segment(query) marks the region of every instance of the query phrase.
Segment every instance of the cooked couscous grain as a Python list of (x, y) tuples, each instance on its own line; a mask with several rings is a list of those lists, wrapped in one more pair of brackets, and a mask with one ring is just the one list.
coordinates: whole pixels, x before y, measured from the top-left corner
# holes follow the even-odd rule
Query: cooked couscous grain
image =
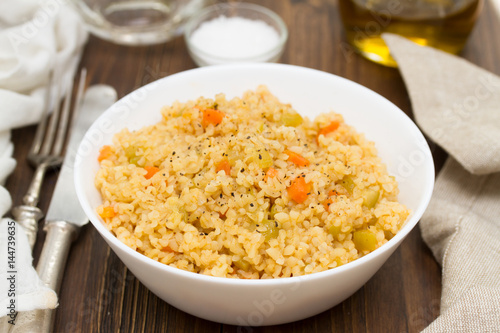
[(161, 122), (133, 132), (125, 129), (116, 135), (112, 145), (104, 146), (99, 158), (100, 168), (96, 176), (96, 185), (102, 194), (103, 204), (96, 209), (107, 227), (121, 241), (138, 252), (167, 265), (202, 274), (223, 277), (255, 279), (297, 276), (327, 270), (352, 261), (380, 247), (398, 232), (408, 216), (410, 211), (397, 201), (398, 186), (378, 157), (373, 143), (345, 123), (341, 115), (334, 113), (320, 115), (313, 122), (299, 115), (290, 105), (281, 103), (263, 86), (228, 101), (222, 93), (213, 99), (202, 98), (184, 103), (177, 102), (163, 109)]

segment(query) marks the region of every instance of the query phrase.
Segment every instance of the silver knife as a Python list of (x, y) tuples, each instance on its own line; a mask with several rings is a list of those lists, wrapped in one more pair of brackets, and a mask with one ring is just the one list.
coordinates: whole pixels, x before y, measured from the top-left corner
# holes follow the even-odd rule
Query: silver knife
[[(87, 223), (88, 219), (80, 205), (75, 191), (73, 174), (74, 162), (78, 146), (89, 127), (97, 118), (101, 114), (115, 102), (117, 97), (116, 91), (112, 87), (105, 85), (95, 85), (88, 88), (84, 95), (80, 109), (74, 120), (71, 132), (71, 136), (67, 148), (65, 157), (46, 216), (44, 230), (47, 233), (42, 251), (36, 269), (41, 280), (58, 294), (61, 283), (67, 258), (72, 241), (76, 239), (80, 228)], [(35, 310), (28, 313), (20, 312), (16, 319), (16, 325), (11, 327), (10, 332), (20, 330), (24, 332), (53, 332), (54, 310)]]

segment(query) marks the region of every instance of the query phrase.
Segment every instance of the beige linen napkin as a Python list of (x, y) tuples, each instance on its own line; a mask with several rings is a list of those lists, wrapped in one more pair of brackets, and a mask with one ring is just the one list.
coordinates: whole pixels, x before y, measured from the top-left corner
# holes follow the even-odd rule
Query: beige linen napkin
[(500, 171), (500, 78), (495, 75), (460, 58), (429, 47), (421, 47), (406, 39), (395, 35), (384, 34), (384, 38), (389, 46), (393, 55), (397, 62), (404, 79), (411, 99), (416, 121), (427, 135), (458, 160), (463, 167), (473, 174), (487, 174)]
[(437, 178), (432, 200), (420, 223), (423, 238), (432, 250), (443, 271), (443, 286), (441, 300), (441, 315), (423, 332), (498, 332), (500, 328), (500, 89), (500, 78), (458, 57), (427, 47), (421, 47), (406, 39), (392, 34), (384, 34), (383, 37), (397, 62), (410, 96), (416, 121), (424, 132), (451, 155)]

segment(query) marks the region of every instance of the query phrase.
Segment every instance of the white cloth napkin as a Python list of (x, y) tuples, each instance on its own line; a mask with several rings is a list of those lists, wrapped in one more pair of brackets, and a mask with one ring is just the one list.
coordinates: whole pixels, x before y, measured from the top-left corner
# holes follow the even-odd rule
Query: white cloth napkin
[(427, 333), (442, 332), (499, 332), (500, 326), (500, 78), (460, 58), (429, 47), (421, 47), (402, 37), (384, 33), (383, 37), (398, 65), (411, 99), (415, 118), (422, 130), (432, 139), (439, 144), (451, 155), (438, 176), (432, 200), (420, 223), (423, 238), (442, 267), (443, 274), (440, 316), (423, 331)]
[[(17, 163), (12, 157), (13, 147), (10, 138), (10, 129), (36, 123), (40, 118), (44, 104), (45, 93), (49, 82), (49, 74), (53, 69), (55, 82), (64, 89), (73, 78), (82, 50), (87, 38), (87, 33), (79, 17), (63, 0), (1, 0), (0, 5), (0, 185), (0, 218), (10, 209), (12, 202), (9, 194), (2, 185)], [(43, 286), (32, 266), (32, 258), (26, 235), (21, 227), (17, 226), (15, 230), (15, 268), (16, 274), (15, 295), (16, 311), (26, 311), (35, 309), (54, 308), (57, 304), (57, 297), (53, 291)], [(9, 226), (11, 219), (3, 218), (0, 225), (0, 317), (10, 314), (7, 306), (13, 297), (9, 296), (10, 283), (7, 279), (11, 274), (8, 258)], [(56, 100), (56, 89), (52, 89), (50, 105), (54, 105)]]

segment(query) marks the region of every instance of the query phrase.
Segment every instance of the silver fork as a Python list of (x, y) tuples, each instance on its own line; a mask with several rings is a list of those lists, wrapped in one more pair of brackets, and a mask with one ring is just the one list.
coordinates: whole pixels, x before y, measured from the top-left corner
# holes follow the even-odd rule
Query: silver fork
[[(49, 169), (60, 167), (64, 157), (63, 152), (64, 144), (69, 126), (71, 121), (70, 112), (71, 97), (73, 85), (73, 79), (69, 84), (61, 108), (60, 97), (60, 89), (58, 85), (56, 96), (56, 103), (51, 117), (49, 111), (51, 91), (54, 82), (54, 73), (52, 73), (49, 86), (47, 90), (44, 108), (41, 120), (37, 128), (34, 140), (27, 157), (28, 162), (36, 169), (28, 190), (23, 199), (23, 204), (12, 208), (12, 214), (14, 218), (26, 231), (31, 249), (33, 249), (35, 243), (38, 230), (38, 223), (44, 214), (37, 206), (40, 196), (40, 192), (45, 175)], [(82, 97), (86, 76), (86, 71), (84, 68), (81, 73), (75, 105), (78, 105)]]

